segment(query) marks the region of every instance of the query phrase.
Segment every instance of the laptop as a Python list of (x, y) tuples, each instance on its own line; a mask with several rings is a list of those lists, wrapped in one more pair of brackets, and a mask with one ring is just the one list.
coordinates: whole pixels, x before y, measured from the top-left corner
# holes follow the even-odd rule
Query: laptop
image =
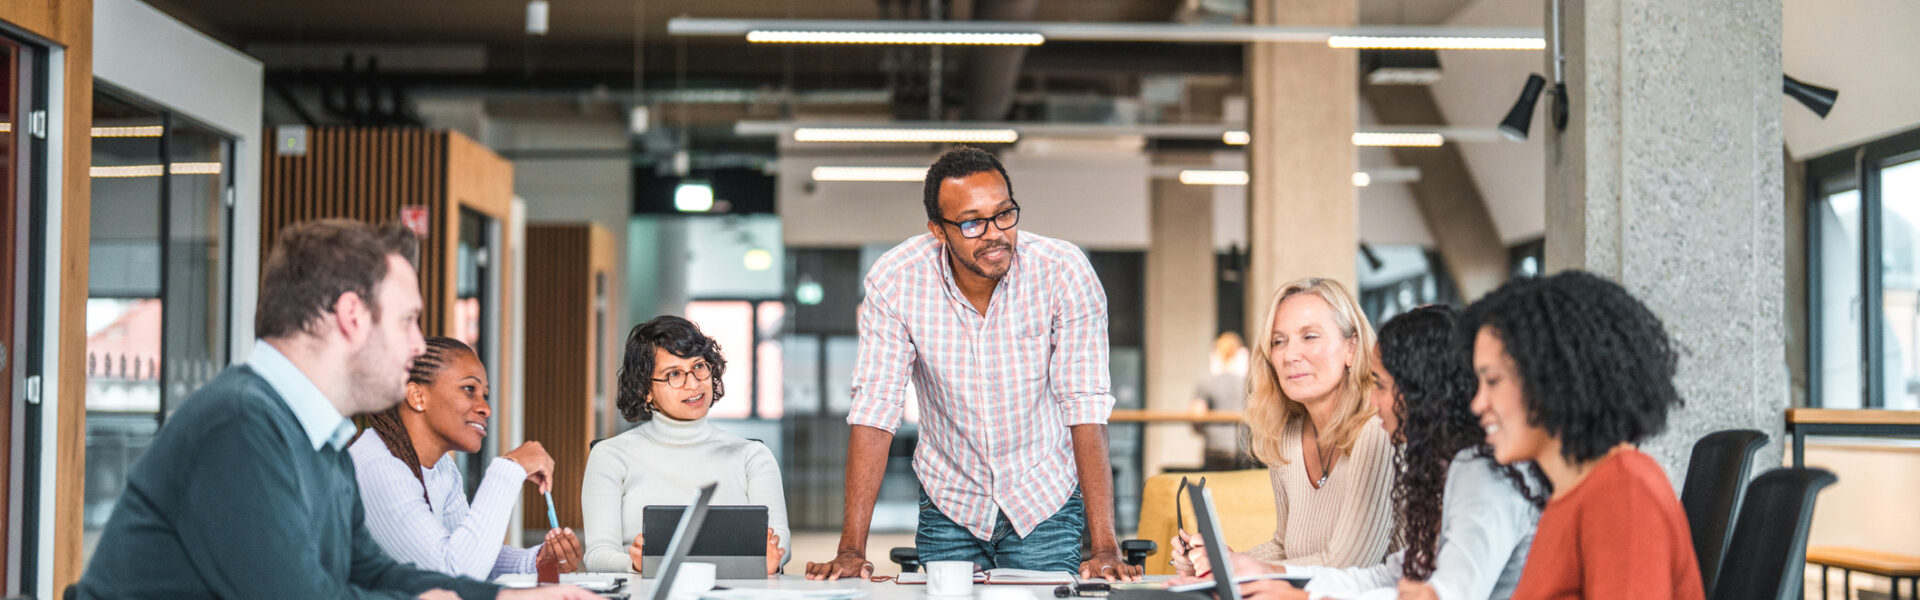
[[(1239, 600), (1241, 596), (1231, 563), (1225, 550), (1224, 535), (1219, 526), (1219, 519), (1214, 507), (1211, 490), (1199, 484), (1186, 484), (1187, 497), (1192, 501), (1196, 526), (1205, 546), (1212, 571), (1213, 581), (1172, 587), (1160, 590), (1115, 590), (1111, 596), (1117, 600), (1129, 599), (1138, 600), (1187, 598), (1215, 598), (1219, 600)], [(1270, 577), (1288, 581), (1297, 587), (1304, 588), (1308, 580), (1304, 575), (1276, 575)], [(1255, 576), (1263, 579), (1269, 576)]]
[(667, 547), (650, 595), (650, 600), (667, 600), (681, 564), (685, 561), (706, 518), (710, 503), (718, 483), (710, 483), (700, 488), (690, 509), (683, 512)]
[[(698, 542), (689, 549), (687, 560), (716, 564), (717, 579), (741, 579), (764, 578), (766, 574), (766, 546), (769, 511), (765, 506), (743, 506), (721, 505), (708, 507), (708, 515), (698, 531)], [(668, 540), (685, 511), (685, 506), (646, 506), (643, 511), (642, 531), (646, 540)], [(656, 573), (666, 552), (660, 545), (649, 543), (643, 546), (642, 577), (649, 577)]]

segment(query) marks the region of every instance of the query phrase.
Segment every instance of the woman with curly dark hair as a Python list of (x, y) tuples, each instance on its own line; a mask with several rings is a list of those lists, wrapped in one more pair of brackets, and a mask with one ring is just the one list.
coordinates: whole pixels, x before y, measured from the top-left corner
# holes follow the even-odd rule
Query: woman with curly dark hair
[[(1429, 305), (1398, 316), (1380, 328), (1368, 380), (1369, 398), (1393, 444), (1395, 540), (1401, 550), (1377, 565), (1349, 568), (1287, 567), (1286, 572), (1312, 576), (1305, 592), (1279, 582), (1252, 582), (1242, 589), (1249, 598), (1388, 598), (1506, 599), (1512, 594), (1525, 560), (1540, 507), (1545, 501), (1540, 477), (1523, 471), (1520, 466), (1497, 464), (1470, 405), (1476, 385), (1467, 358), (1455, 351), (1453, 309)], [(1243, 566), (1258, 572), (1251, 560)]]
[(630, 333), (619, 372), (616, 405), (624, 417), (641, 425), (596, 444), (590, 452), (581, 492), (587, 548), (585, 560), (589, 571), (640, 571), (644, 541), (641, 530), (644, 508), (651, 505), (684, 505), (700, 486), (717, 480), (718, 486), (712, 502), (717, 505), (756, 505), (768, 508), (767, 573), (774, 574), (785, 559), (789, 533), (781, 474), (771, 452), (762, 444), (718, 429), (706, 418), (713, 404), (723, 398), (726, 363), (718, 344), (685, 318), (664, 315), (635, 327)]
[(1480, 387), (1472, 405), (1501, 464), (1535, 461), (1555, 490), (1540, 517), (1532, 547), (1514, 598), (1574, 598), (1699, 599), (1704, 596), (1687, 519), (1663, 469), (1634, 445), (1664, 429), (1668, 413), (1682, 401), (1673, 383), (1678, 354), (1658, 317), (1619, 285), (1590, 273), (1570, 271), (1543, 278), (1513, 280), (1468, 308), (1458, 327), (1460, 338), (1467, 340)]

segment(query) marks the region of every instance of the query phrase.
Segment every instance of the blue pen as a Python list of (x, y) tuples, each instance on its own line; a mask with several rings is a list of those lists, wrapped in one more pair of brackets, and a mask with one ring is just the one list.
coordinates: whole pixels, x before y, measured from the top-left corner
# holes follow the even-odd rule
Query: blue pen
[(559, 527), (552, 497), (550, 492), (545, 492), (544, 495), (547, 505), (547, 514), (552, 529), (559, 529)]

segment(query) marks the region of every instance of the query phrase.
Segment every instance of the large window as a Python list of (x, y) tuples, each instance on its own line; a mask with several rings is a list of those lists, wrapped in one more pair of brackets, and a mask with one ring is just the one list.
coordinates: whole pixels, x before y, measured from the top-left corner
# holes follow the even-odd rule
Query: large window
[(228, 246), (233, 163), (232, 138), (167, 112), (117, 95), (103, 85), (94, 100), (89, 294), (87, 300), (86, 392), (87, 450), (83, 553), (88, 554), (123, 490), (127, 472), (147, 448), (162, 423), (192, 393), (214, 377), (229, 360), (227, 322), (230, 253)]
[(1813, 376), (1809, 405), (1830, 408), (1920, 409), (1920, 133), (1916, 131), (1809, 162), (1808, 215), (1810, 337), (1809, 371)]

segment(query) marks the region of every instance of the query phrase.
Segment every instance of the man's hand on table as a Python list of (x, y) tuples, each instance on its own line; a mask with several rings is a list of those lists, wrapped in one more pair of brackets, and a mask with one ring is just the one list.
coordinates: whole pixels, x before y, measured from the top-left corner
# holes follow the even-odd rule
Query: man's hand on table
[(871, 577), (875, 565), (865, 558), (863, 551), (847, 549), (842, 549), (833, 560), (823, 563), (807, 562), (806, 576), (807, 580), (833, 580), (857, 577), (863, 579)]
[(1080, 568), (1080, 579), (1100, 578), (1112, 581), (1139, 581), (1141, 574), (1141, 568), (1125, 563), (1117, 548), (1104, 548), (1095, 550), (1088, 560), (1084, 561)]

